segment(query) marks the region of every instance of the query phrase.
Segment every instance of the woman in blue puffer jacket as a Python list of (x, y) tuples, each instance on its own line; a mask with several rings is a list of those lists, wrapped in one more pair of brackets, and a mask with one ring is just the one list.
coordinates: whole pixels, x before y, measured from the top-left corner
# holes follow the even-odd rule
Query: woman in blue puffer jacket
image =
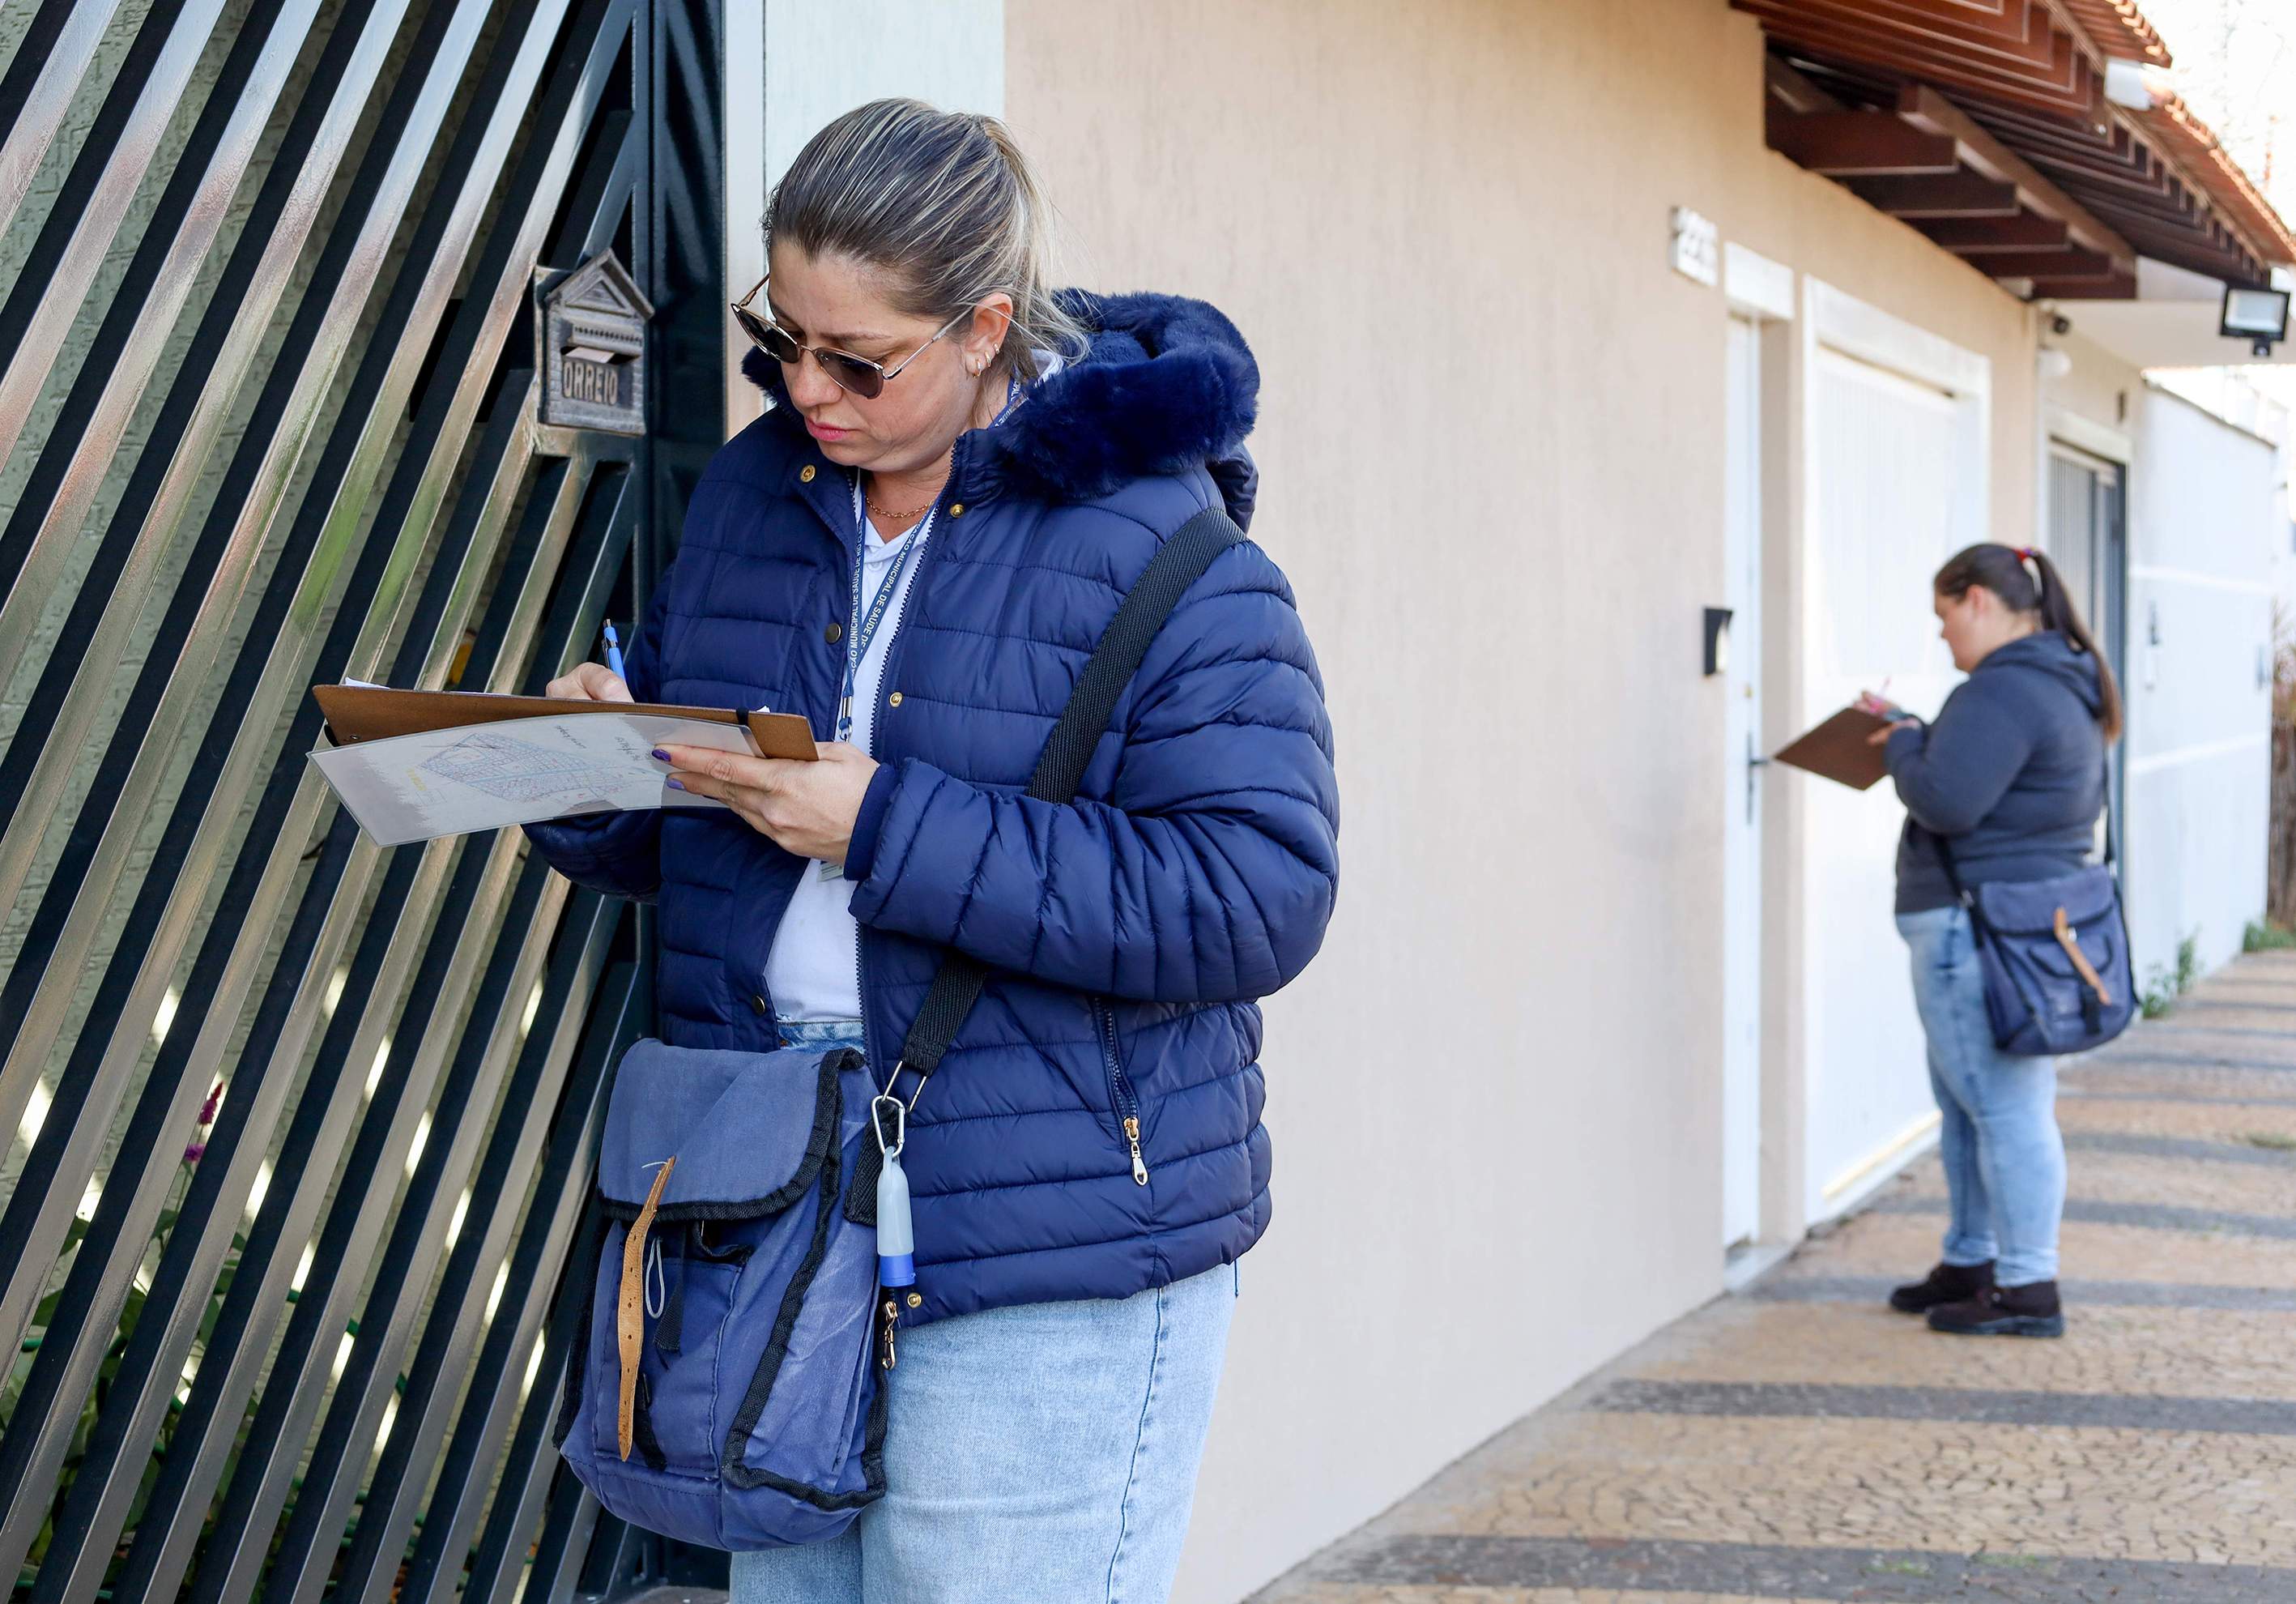
[(1249, 525), (1258, 369), (1235, 328), (1211, 307), (1172, 297), (1053, 293), (1044, 283), (1044, 204), (1016, 148), (994, 120), (888, 100), (853, 111), (816, 135), (777, 186), (767, 217), (769, 276), (735, 305), (770, 411), (718, 452), (693, 493), (682, 541), (619, 677), (585, 663), (549, 693), (802, 712), (825, 740), (810, 764), (668, 747), (670, 784), (719, 803), (529, 826), (537, 849), (576, 882), (658, 904), (660, 1035), (675, 1045), (728, 1049), (852, 1044), (890, 1066), (948, 948), (996, 971), (913, 1114), (904, 1160), (913, 1189), (919, 1306), (905, 1316), (885, 1447), (888, 1494), (833, 1542), (734, 1557), (736, 1601), (1160, 1599), (1176, 1568), (1236, 1289), (1233, 1266), (1268, 1223), (1259, 999), (1291, 981), (1318, 949), (1335, 898), (1337, 797), (1321, 678), (1283, 574), (1249, 541), (1224, 552), (1176, 607), (1121, 699), (1070, 805), (1021, 794), (1082, 664), (1161, 542), (1212, 505)]

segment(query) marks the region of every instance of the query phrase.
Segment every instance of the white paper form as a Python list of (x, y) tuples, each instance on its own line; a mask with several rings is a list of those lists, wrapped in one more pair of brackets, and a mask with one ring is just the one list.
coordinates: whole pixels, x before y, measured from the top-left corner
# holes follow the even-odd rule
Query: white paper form
[(364, 830), (380, 844), (390, 845), (592, 812), (682, 807), (724, 808), (722, 802), (666, 787), (667, 769), (651, 757), (652, 749), (666, 741), (749, 754), (749, 742), (739, 726), (652, 715), (593, 712), (559, 717), (544, 716), (429, 731), (314, 750), (309, 755)]

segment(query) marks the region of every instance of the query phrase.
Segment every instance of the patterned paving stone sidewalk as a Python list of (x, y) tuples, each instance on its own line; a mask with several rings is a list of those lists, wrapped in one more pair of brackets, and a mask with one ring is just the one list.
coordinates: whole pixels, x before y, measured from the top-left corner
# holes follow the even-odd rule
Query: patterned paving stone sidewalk
[(1811, 1242), (1744, 1292), (1702, 1309), (1452, 1467), (1398, 1506), (1256, 1596), (1258, 1604), (1728, 1604), (1796, 1600), (2296, 1604), (2296, 955), (2246, 958), (2197, 990), (2169, 1019), (2143, 1024), (2103, 1055), (2064, 1068), (2061, 1109), (2072, 1171), (2063, 1256), (2070, 1332), (2062, 1342), (1948, 1338), (1882, 1306), (1888, 1287), (1932, 1262), (1943, 1204), (1943, 1180), (1934, 1157), (1918, 1163), (1857, 1217)]

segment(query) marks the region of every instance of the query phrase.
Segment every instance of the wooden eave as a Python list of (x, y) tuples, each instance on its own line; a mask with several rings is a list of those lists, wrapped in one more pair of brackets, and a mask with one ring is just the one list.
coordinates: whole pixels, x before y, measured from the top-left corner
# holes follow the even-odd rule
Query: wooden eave
[(2170, 53), (2149, 21), (2144, 18), (2134, 0), (2062, 0), (2062, 5), (2080, 29), (2107, 56), (2142, 61), (2165, 68), (2172, 63)]
[[(2048, 249), (2053, 223), (2065, 226), (2060, 250), (2104, 255), (2115, 264), (2111, 278), (2038, 276), (2037, 284), (2122, 285), (2137, 252), (2234, 283), (2264, 283), (2270, 263), (2296, 261), (2296, 236), (2181, 101), (2136, 112), (2104, 100), (2104, 73), (2114, 58), (2167, 65), (2169, 52), (2133, 0), (1731, 0), (1761, 20), (1774, 55), (1767, 99), (1773, 147), (1894, 212), (1972, 263)], [(2003, 210), (2000, 184), (2015, 190), (2015, 207)], [(1890, 119), (1869, 127), (1848, 119), (1861, 114)], [(1954, 165), (1944, 167), (1945, 139), (1953, 141)]]
[(1770, 62), (1767, 144), (1803, 167), (1847, 183), (1862, 199), (1923, 232), (1942, 248), (1996, 279), (2114, 284), (2134, 276), (2136, 251), (2128, 242), (1927, 85), (1906, 85), (1890, 107), (1848, 108), (1783, 62)]

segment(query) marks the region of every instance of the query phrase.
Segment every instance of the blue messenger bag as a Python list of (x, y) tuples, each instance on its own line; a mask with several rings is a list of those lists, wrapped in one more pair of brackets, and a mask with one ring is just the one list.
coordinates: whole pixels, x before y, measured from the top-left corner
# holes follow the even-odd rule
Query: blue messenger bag
[(1959, 878), (1947, 839), (1933, 833), (1942, 866), (1957, 897), (1968, 910), (1983, 978), (1988, 1022), (1998, 1050), (2016, 1057), (2050, 1057), (2091, 1051), (2125, 1032), (2137, 1010), (2128, 938), (2116, 870), (2113, 837), (2108, 815), (2105, 860), (2067, 875), (2038, 881), (1995, 881), (1965, 887)]

